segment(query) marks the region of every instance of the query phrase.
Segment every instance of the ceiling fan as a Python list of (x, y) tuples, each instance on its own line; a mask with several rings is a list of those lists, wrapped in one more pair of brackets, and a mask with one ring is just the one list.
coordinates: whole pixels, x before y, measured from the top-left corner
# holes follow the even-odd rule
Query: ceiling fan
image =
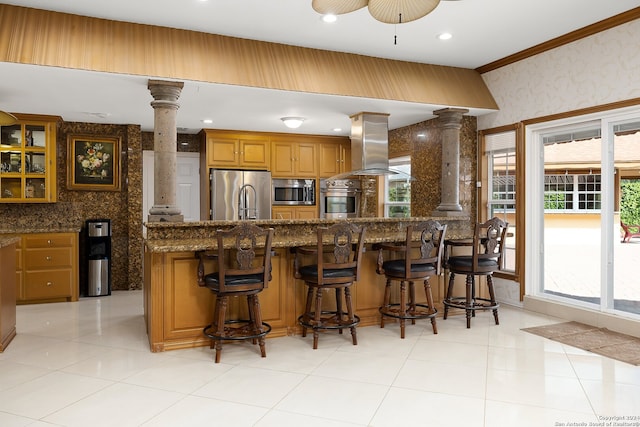
[(0, 126), (6, 126), (10, 125), (15, 124), (18, 120), (13, 114), (6, 112), (0, 110)]
[(372, 17), (381, 22), (391, 24), (396, 24), (410, 22), (422, 18), (434, 10), (440, 2), (440, 0), (312, 0), (312, 6), (315, 11), (322, 14), (331, 14), (338, 15), (352, 12), (367, 6)]

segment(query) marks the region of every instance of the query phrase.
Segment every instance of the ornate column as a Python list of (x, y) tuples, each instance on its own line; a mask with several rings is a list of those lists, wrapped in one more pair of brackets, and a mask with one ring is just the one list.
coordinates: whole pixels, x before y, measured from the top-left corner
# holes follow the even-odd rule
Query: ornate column
[(177, 129), (176, 118), (179, 105), (177, 101), (181, 93), (184, 83), (180, 82), (148, 80), (148, 88), (154, 99), (150, 104), (154, 109), (154, 205), (149, 211), (148, 222), (161, 221), (181, 222), (184, 218), (176, 204), (176, 163), (177, 141)]
[(442, 137), (442, 159), (441, 192), (441, 202), (434, 212), (434, 215), (439, 215), (454, 216), (462, 214), (462, 208), (459, 202), (459, 182), (460, 132), (463, 114), (468, 113), (467, 109), (449, 108), (435, 111), (434, 114), (438, 116)]

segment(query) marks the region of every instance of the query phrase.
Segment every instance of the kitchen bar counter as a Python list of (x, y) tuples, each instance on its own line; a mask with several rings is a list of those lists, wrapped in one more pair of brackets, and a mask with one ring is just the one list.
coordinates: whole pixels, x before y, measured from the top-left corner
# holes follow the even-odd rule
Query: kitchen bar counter
[[(209, 323), (212, 315), (214, 298), (210, 291), (197, 285), (197, 251), (215, 249), (215, 230), (233, 228), (239, 221), (203, 221), (178, 223), (168, 222), (145, 223), (146, 235), (144, 250), (144, 302), (145, 316), (151, 351), (158, 351), (208, 345), (209, 341), (202, 335), (202, 328)], [(293, 248), (316, 244), (316, 227), (344, 221), (366, 226), (366, 248), (363, 260), (361, 279), (354, 286), (353, 292), (355, 309), (361, 320), (360, 327), (379, 323), (378, 309), (384, 293), (384, 278), (376, 273), (377, 251), (369, 250), (374, 243), (404, 241), (405, 229), (408, 224), (429, 219), (421, 218), (363, 218), (344, 220), (303, 219), (291, 220), (265, 220), (251, 221), (257, 225), (274, 227), (274, 238), (273, 245), (275, 254), (272, 258), (272, 280), (260, 296), (263, 319), (273, 327), (268, 337), (294, 335), (301, 332), (296, 319), (304, 308), (305, 292), (304, 285), (293, 277)], [(448, 225), (447, 238), (465, 238), (471, 235), (470, 220), (467, 216), (431, 218)], [(433, 278), (432, 285), (435, 300), (440, 302), (444, 295), (444, 282), (442, 278)], [(245, 308), (231, 304), (231, 311), (240, 312)], [(214, 264), (209, 264), (206, 271), (212, 271)]]
[[(274, 234), (273, 247), (278, 248), (295, 247), (316, 244), (316, 227), (323, 225), (329, 225), (342, 221), (346, 221), (367, 227), (366, 238), (366, 243), (376, 243), (400, 241), (405, 240), (405, 228), (410, 223), (424, 221), (429, 218), (419, 217), (413, 218), (363, 218), (344, 220), (303, 219), (291, 220), (262, 220), (252, 221), (255, 225), (274, 228)], [(219, 229), (227, 229), (237, 225), (239, 221), (201, 221), (180, 223), (162, 222), (146, 223), (147, 235), (145, 242), (147, 250), (154, 252), (196, 251), (203, 250), (216, 249), (215, 232)], [(458, 217), (429, 217), (448, 225), (447, 237), (451, 239), (469, 237), (472, 230), (469, 227), (469, 217), (462, 216)]]

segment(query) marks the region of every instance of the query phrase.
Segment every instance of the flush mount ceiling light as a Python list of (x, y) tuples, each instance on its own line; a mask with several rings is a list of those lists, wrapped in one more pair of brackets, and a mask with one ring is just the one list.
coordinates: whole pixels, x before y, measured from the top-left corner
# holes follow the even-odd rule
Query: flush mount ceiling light
[(352, 12), (367, 6), (372, 17), (381, 22), (390, 24), (394, 24), (410, 22), (424, 17), (436, 8), (441, 0), (312, 0), (312, 6), (315, 11), (322, 14), (333, 14), (338, 15)]
[(283, 117), (281, 119), (285, 125), (289, 128), (295, 129), (300, 127), (305, 120), (305, 118), (301, 117)]

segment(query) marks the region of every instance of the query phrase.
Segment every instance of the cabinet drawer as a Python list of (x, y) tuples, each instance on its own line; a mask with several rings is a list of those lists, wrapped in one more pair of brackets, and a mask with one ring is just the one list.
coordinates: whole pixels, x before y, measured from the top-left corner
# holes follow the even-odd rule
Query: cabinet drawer
[(45, 269), (63, 267), (72, 267), (72, 248), (68, 248), (35, 249), (27, 249), (25, 252), (25, 258), (24, 262), (26, 270), (39, 269)]
[(24, 242), (24, 246), (26, 249), (35, 248), (65, 247), (70, 247), (73, 245), (74, 235), (72, 234), (54, 234), (50, 235), (28, 235), (23, 237)]
[(25, 272), (25, 293), (24, 297), (28, 300), (35, 299), (47, 299), (52, 298), (67, 297), (71, 295), (71, 286), (73, 282), (71, 269), (65, 270), (55, 270), (51, 271)]

